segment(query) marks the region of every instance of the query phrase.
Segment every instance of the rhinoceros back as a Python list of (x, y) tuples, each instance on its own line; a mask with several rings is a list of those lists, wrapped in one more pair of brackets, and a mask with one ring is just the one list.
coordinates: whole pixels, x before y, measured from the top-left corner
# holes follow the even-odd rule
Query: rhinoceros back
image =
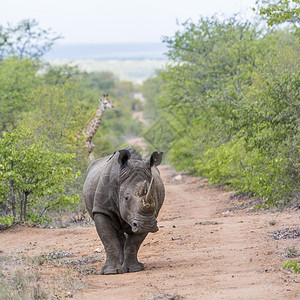
[(89, 167), (87, 171), (86, 179), (83, 188), (83, 195), (86, 206), (91, 218), (93, 218), (93, 212), (95, 205), (95, 198), (101, 199), (105, 201), (108, 195), (98, 195), (105, 190), (101, 187), (108, 179), (107, 177), (110, 172), (111, 166), (110, 160), (113, 156), (108, 156), (106, 157), (100, 158), (93, 162)]

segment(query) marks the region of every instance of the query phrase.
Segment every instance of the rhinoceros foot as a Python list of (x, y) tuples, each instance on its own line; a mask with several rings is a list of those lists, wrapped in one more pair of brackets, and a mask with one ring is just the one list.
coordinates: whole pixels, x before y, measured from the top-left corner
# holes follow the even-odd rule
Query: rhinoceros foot
[(122, 268), (121, 264), (115, 265), (110, 264), (106, 264), (101, 268), (100, 273), (102, 275), (118, 274), (122, 274), (123, 272), (123, 266)]
[(139, 262), (136, 262), (131, 264), (129, 263), (123, 264), (123, 271), (126, 272), (137, 272), (145, 269), (143, 264)]

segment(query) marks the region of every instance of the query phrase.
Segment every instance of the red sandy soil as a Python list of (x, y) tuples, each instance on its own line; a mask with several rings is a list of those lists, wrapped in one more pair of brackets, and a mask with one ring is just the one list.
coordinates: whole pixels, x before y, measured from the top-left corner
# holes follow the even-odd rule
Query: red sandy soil
[[(300, 299), (300, 276), (282, 268), (281, 263), (288, 259), (284, 255), (288, 253), (288, 248), (295, 247), (300, 252), (300, 238), (274, 240), (269, 233), (281, 229), (299, 227), (299, 210), (292, 210), (280, 213), (250, 211), (251, 205), (241, 209), (242, 203), (250, 203), (249, 199), (239, 198), (229, 199), (235, 193), (222, 188), (209, 188), (205, 180), (182, 175), (181, 179), (175, 180), (175, 173), (170, 166), (161, 166), (160, 168), (166, 187), (166, 199), (158, 219), (160, 229), (157, 233), (149, 234), (139, 250), (139, 260), (145, 264), (145, 271), (139, 272), (105, 276), (98, 273), (104, 261), (94, 264), (98, 272), (94, 275), (80, 275), (83, 289), (68, 294), (75, 299), (131, 299), (147, 299), (159, 295), (166, 295), (159, 299), (169, 299), (166, 294), (181, 296), (185, 299)], [(104, 256), (103, 247), (93, 226), (56, 229), (46, 229), (22, 227), (15, 227), (0, 233), (0, 255), (7, 255), (21, 253), (28, 256), (33, 256), (48, 253), (54, 250), (71, 252), (78, 258), (94, 255), (96, 248), (99, 256)], [(47, 272), (59, 274), (65, 267), (48, 266), (41, 266), (43, 276), (47, 276)]]

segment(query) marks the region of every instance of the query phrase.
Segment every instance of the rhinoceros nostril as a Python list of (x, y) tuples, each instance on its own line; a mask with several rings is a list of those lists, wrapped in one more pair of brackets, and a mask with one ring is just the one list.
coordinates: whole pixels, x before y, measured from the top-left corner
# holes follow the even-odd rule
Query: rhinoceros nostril
[(133, 221), (132, 227), (132, 231), (136, 233), (138, 230), (138, 224), (134, 222)]

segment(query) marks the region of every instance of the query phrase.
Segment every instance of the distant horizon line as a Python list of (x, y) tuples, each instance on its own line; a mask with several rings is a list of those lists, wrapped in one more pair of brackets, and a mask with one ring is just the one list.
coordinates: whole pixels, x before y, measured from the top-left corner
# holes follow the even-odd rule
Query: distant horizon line
[(130, 45), (135, 44), (164, 44), (164, 42), (162, 41), (160, 42), (65, 42), (59, 43), (61, 42), (55, 42), (54, 46), (55, 45), (83, 45), (81, 44), (90, 45), (109, 44), (126, 44)]
[(45, 54), (45, 59), (68, 59), (72, 60), (87, 59), (101, 60), (114, 59), (145, 59), (149, 58), (156, 59), (160, 59), (165, 58), (165, 54), (168, 50), (168, 45), (161, 43), (75, 43), (71, 44), (63, 43), (58, 44), (54, 44), (50, 51)]

